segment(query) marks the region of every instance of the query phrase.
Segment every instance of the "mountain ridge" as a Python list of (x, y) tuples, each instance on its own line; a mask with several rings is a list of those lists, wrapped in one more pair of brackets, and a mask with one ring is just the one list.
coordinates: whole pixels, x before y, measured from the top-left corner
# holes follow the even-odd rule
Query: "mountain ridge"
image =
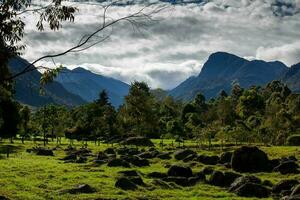
[(231, 88), (233, 82), (238, 82), (241, 86), (246, 88), (252, 85), (260, 85), (262, 86), (271, 81), (276, 79), (286, 72), (288, 71), (288, 67), (279, 61), (268, 62), (261, 60), (247, 60), (236, 55), (225, 52), (217, 52), (210, 55), (208, 59), (203, 66), (200, 72), (197, 76), (190, 77), (169, 92), (169, 96), (170, 95), (178, 99), (185, 100), (190, 100), (194, 98), (199, 92), (203, 93), (206, 97), (208, 99), (216, 97), (221, 90), (225, 90), (226, 92), (230, 92)]
[(111, 103), (116, 107), (120, 106), (123, 102), (124, 96), (128, 94), (129, 89), (129, 85), (119, 80), (94, 73), (81, 67), (77, 67), (72, 70), (65, 68), (62, 71), (55, 79), (58, 82), (64, 85), (65, 88), (70, 92), (78, 95), (86, 101), (89, 102), (93, 101), (97, 99), (99, 94), (102, 90), (106, 90), (110, 99)]
[(300, 93), (300, 61), (299, 63), (292, 65), (288, 71), (281, 77), (282, 81), (285, 82), (292, 91)]
[[(48, 104), (55, 104), (64, 105), (70, 107), (80, 105), (86, 102), (79, 96), (69, 92), (65, 89), (63, 85), (55, 81), (47, 84), (44, 88), (44, 95), (40, 94), (40, 83), (41, 73), (36, 70), (32, 71), (24, 74), (20, 76), (15, 79), (15, 97), (20, 103), (26, 104), (30, 106), (37, 107), (42, 106)], [(30, 64), (24, 59), (20, 57), (17, 57), (10, 60), (8, 64), (11, 72), (15, 73), (20, 71)]]

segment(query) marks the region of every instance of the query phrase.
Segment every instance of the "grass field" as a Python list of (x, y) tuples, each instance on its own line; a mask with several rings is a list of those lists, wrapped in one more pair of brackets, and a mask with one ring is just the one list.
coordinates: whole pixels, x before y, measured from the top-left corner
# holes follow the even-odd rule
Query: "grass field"
[[(17, 141), (10, 147), (12, 152), (7, 159), (5, 154), (0, 154), (0, 195), (8, 197), (9, 199), (24, 200), (60, 199), (64, 200), (71, 199), (147, 199), (166, 199), (170, 200), (174, 199), (193, 199), (197, 200), (222, 199), (226, 200), (237, 199), (254, 199), (252, 198), (242, 198), (221, 188), (202, 183), (192, 187), (182, 187), (178, 186), (173, 189), (161, 189), (151, 183), (152, 179), (149, 179), (145, 176), (142, 177), (147, 186), (141, 187), (135, 191), (124, 191), (114, 186), (118, 172), (124, 170), (124, 168), (107, 167), (106, 165), (98, 166), (92, 163), (93, 157), (90, 157), (88, 162), (84, 164), (69, 163), (65, 163), (59, 159), (65, 156), (63, 149), (68, 146), (68, 141), (63, 141), (64, 145), (60, 145), (61, 149), (54, 151), (55, 156), (38, 156), (34, 154), (26, 152), (26, 149), (31, 148), (37, 145), (27, 141), (24, 145)], [(279, 158), (283, 156), (295, 155), (300, 161), (300, 147), (260, 147), (272, 158)], [(156, 158), (150, 160), (151, 164), (150, 167), (132, 168), (144, 174), (156, 171), (166, 172), (168, 170), (163, 166), (176, 163), (174, 159), (165, 161)], [(79, 184), (88, 184), (98, 191), (92, 194), (65, 194), (60, 191), (71, 188)], [(300, 179), (300, 175), (281, 175), (278, 173), (259, 173), (254, 174), (264, 180), (269, 180), (275, 184), (282, 179), (293, 178)], [(92, 150), (94, 154), (105, 149), (110, 146), (103, 144), (97, 146), (91, 143), (87, 146)], [(216, 149), (208, 152), (195, 149), (200, 154), (220, 154), (222, 150)], [(194, 172), (200, 171), (205, 166), (200, 163), (192, 167)], [(0, 144), (0, 151), (3, 153), (9, 143), (4, 142)], [(229, 170), (224, 167), (216, 165), (212, 167), (224, 171)], [(54, 143), (47, 146), (51, 148), (57, 145)], [(74, 144), (79, 148), (81, 143)], [(158, 141), (154, 141), (159, 149)], [(186, 165), (190, 163), (180, 163)]]

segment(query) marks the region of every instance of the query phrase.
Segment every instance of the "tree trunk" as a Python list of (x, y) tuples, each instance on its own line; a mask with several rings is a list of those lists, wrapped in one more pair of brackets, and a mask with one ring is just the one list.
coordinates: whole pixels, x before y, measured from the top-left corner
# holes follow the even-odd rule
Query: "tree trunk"
[(208, 149), (209, 150), (211, 150), (211, 135), (209, 135), (208, 142), (209, 142)]
[(43, 136), (43, 142), (45, 148), (46, 145), (46, 135), (45, 130)]
[(51, 132), (52, 143), (54, 140), (54, 131), (52, 127)]
[(7, 146), (7, 153), (6, 151), (7, 155), (7, 158), (9, 158), (10, 149), (9, 148), (11, 147)]

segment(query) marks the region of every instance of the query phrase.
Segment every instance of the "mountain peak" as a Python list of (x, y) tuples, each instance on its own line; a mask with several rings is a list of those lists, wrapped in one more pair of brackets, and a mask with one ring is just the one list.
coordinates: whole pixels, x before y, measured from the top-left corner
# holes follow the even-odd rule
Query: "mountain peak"
[(204, 65), (199, 75), (209, 78), (216, 77), (216, 75), (218, 76), (222, 76), (224, 77), (232, 75), (236, 70), (249, 61), (245, 59), (229, 53), (225, 52), (217, 52), (210, 55), (207, 61)]
[(220, 59), (224, 60), (229, 59), (241, 59), (241, 58), (233, 54), (226, 52), (219, 51), (214, 53), (213, 53), (209, 56), (208, 60), (213, 59)]
[(227, 92), (230, 92), (232, 85), (231, 85), (233, 81), (238, 81), (241, 86), (247, 88), (253, 85), (264, 85), (269, 82), (273, 80), (277, 79), (284, 73), (288, 70), (287, 66), (281, 62), (277, 61), (272, 62), (268, 62), (261, 60), (254, 60), (250, 61), (241, 57), (225, 52), (217, 52), (210, 55), (207, 61), (204, 65), (200, 73), (197, 77), (188, 79), (172, 90), (170, 94), (176, 98), (180, 98), (186, 100), (190, 100), (195, 97), (196, 94), (200, 92), (204, 94), (207, 99), (214, 97), (218, 95), (219, 91), (224, 90)]
[(74, 68), (72, 71), (72, 72), (83, 73), (90, 73), (90, 71), (85, 69), (82, 67), (76, 67), (78, 68)]

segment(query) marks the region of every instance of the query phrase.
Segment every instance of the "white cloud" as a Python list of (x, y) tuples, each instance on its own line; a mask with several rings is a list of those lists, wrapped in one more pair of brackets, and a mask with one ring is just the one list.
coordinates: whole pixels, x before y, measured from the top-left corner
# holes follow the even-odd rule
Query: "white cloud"
[(289, 65), (292, 65), (296, 63), (300, 62), (300, 40), (293, 43), (280, 46), (272, 47), (259, 47), (256, 52), (256, 57), (259, 59), (267, 60), (269, 61), (280, 60)]
[[(289, 65), (300, 61), (299, 50), (300, 14), (300, 0), (213, 0), (208, 3), (173, 5), (167, 10), (158, 14), (159, 22), (152, 24), (141, 34), (134, 32), (129, 24), (122, 23), (114, 26), (113, 33), (109, 40), (83, 52), (68, 55), (54, 60), (69, 67), (80, 66), (91, 69), (95, 72), (114, 77), (129, 83), (135, 80), (141, 80), (146, 81), (153, 87), (171, 88), (192, 75), (197, 75), (200, 71), (202, 65), (210, 54), (217, 51), (226, 51), (244, 57), (271, 60), (280, 60)], [(34, 17), (27, 17), (26, 35), (25, 40), (27, 47), (24, 57), (31, 60), (46, 54), (60, 52), (77, 43), (80, 37), (95, 30), (101, 23), (102, 9), (96, 4), (89, 5), (75, 3), (80, 10), (76, 17), (75, 23), (65, 23), (62, 30), (55, 32), (46, 31), (42, 33), (36, 31)], [(128, 6), (113, 6), (108, 14), (112, 17), (125, 16), (143, 7), (140, 3)], [(148, 0), (140, 0), (145, 3)]]

